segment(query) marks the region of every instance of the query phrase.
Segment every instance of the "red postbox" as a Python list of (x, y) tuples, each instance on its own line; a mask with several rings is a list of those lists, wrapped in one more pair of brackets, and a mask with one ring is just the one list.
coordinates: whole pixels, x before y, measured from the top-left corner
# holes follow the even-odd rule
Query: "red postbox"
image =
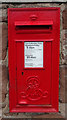
[(58, 98), (59, 90), (58, 92), (59, 84), (59, 50), (60, 30), (60, 8), (56, 7), (51, 7), (53, 8), (9, 8), (8, 11), (8, 40), (9, 60), (9, 78), (10, 82), (9, 83), (9, 102), (10, 112), (58, 112)]

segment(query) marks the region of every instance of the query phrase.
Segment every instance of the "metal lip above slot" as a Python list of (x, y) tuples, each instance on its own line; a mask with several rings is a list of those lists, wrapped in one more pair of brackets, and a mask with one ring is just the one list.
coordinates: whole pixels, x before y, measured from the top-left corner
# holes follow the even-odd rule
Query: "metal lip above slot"
[[(15, 42), (27, 42), (25, 41), (30, 42), (34, 42), (34, 41), (38, 42), (39, 41), (40, 43), (40, 39), (35, 40), (37, 39), (27, 40), (19, 40), (15, 39)], [(43, 40), (42, 38), (41, 42), (51, 42), (55, 39), (45, 39)]]
[(20, 26), (33, 25), (53, 25), (53, 21), (49, 20), (51, 21), (42, 21), (38, 22), (40, 21), (33, 22), (29, 21), (30, 22), (26, 21), (25, 22), (19, 21), (15, 21), (14, 24), (16, 26)]
[(33, 22), (29, 21), (29, 22), (15, 21), (14, 26), (15, 24), (15, 29), (17, 34), (21, 34), (26, 33), (24, 34), (28, 33), (32, 34), (30, 33), (47, 33), (45, 32), (50, 33), (51, 33), (53, 28), (53, 21), (43, 21), (37, 22), (39, 21)]

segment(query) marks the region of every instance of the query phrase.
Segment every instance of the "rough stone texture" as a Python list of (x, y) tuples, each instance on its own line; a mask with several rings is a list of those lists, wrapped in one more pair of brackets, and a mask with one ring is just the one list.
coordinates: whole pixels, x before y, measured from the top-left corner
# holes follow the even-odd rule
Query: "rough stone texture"
[(0, 23), (2, 20), (2, 9), (0, 9)]
[(0, 115), (0, 120), (2, 120), (2, 117)]
[(65, 57), (66, 65), (67, 63), (67, 31), (66, 29), (65, 35), (66, 39), (65, 44), (65, 53), (66, 53)]
[(65, 112), (66, 108), (65, 107), (67, 103), (60, 103), (60, 110), (63, 117), (64, 118), (66, 118), (66, 116)]
[[(0, 0), (0, 2), (23, 2), (21, 3), (26, 2), (26, 3), (31, 2), (31, 3), (34, 2), (52, 2), (52, 0), (22, 0), (24, 1), (20, 0), (13, 0), (15, 1), (11, 0), (10, 1), (8, 0)], [(61, 0), (62, 3), (63, 0)], [(64, 0), (65, 1), (67, 0)]]
[(8, 6), (8, 4), (0, 4), (0, 9), (6, 9)]
[(2, 23), (0, 23), (0, 61), (2, 58)]
[(21, 8), (34, 7), (60, 7), (61, 9), (62, 12), (65, 8), (65, 4), (59, 4), (61, 5), (54, 3), (36, 3), (38, 4), (34, 3), (30, 3), (26, 4), (25, 3), (21, 4), (14, 4), (16, 5), (12, 4), (9, 4), (8, 8)]
[[(0, 25), (0, 50), (2, 51), (0, 55), (0, 60), (3, 59), (4, 60), (6, 56), (7, 50), (7, 43), (8, 37), (7, 39), (8, 32), (7, 34), (8, 30), (7, 25), (5, 22), (1, 22)], [(2, 32), (1, 33), (1, 31), (2, 31)], [(1, 41), (2, 41), (2, 42), (1, 43)]]
[(20, 0), (13, 0), (15, 1), (11, 0), (0, 0), (0, 2), (23, 2), (21, 3), (26, 2), (26, 3), (31, 2), (31, 3), (34, 2), (66, 2), (67, 0), (22, 0), (24, 1)]
[(4, 21), (3, 22), (7, 21), (7, 9), (1, 9), (2, 13), (0, 16), (0, 21)]
[(61, 4), (60, 7), (62, 12), (65, 8), (65, 4)]
[(46, 114), (40, 115), (32, 116), (32, 118), (63, 118), (63, 116), (59, 113), (54, 113), (50, 114)]
[(63, 16), (62, 14), (63, 20), (63, 29), (67, 29), (67, 7), (63, 12)]
[(0, 114), (2, 117), (2, 108), (5, 108), (7, 104), (8, 103), (6, 98), (7, 94), (7, 85), (8, 81), (7, 76), (7, 69), (5, 65), (1, 65), (0, 63)]
[(8, 78), (7, 74), (8, 76), (8, 71), (5, 65), (3, 65), (2, 68), (2, 91), (3, 97), (2, 95), (3, 102), (5, 98), (7, 93), (7, 86)]
[(7, 90), (7, 84), (8, 80), (7, 75), (7, 69), (5, 65), (1, 65), (0, 63), (0, 108), (3, 107), (5, 107), (6, 103), (5, 98), (6, 98)]
[(60, 94), (59, 92), (60, 96), (60, 101), (64, 103), (67, 103), (67, 93), (66, 95), (67, 91), (67, 65), (61, 65), (60, 68)]
[(65, 71), (65, 103), (67, 103), (67, 66), (66, 64)]
[[(0, 103), (2, 103), (2, 65), (0, 65)], [(1, 107), (1, 106), (0, 105), (0, 107)]]
[(59, 80), (60, 84), (60, 98), (61, 102), (65, 102), (65, 65), (61, 65), (63, 66), (60, 66), (60, 82)]
[[(56, 3), (54, 2), (54, 3), (27, 3), (25, 4), (25, 3), (16, 3), (14, 4), (14, 3), (9, 3), (9, 4), (4, 3), (2, 5), (0, 4), (0, 11), (2, 10), (2, 15), (1, 15), (1, 12), (0, 12), (0, 21), (2, 21), (0, 22), (0, 78), (1, 78), (1, 64), (2, 64), (3, 68), (2, 67), (3, 75), (2, 75), (2, 81), (3, 81), (3, 84), (0, 84), (0, 86), (1, 86), (0, 88), (0, 91), (1, 91), (1, 87), (2, 87), (2, 101), (0, 101), (0, 107), (2, 107), (3, 110), (3, 117), (5, 117), (5, 118), (30, 118), (31, 119), (31, 118), (34, 118), (35, 119), (35, 118), (63, 118), (64, 117), (64, 113), (65, 111), (64, 111), (64, 104), (60, 104), (60, 111), (61, 113), (59, 113), (57, 114), (57, 113), (56, 114), (34, 113), (32, 114), (32, 113), (9, 113), (9, 94), (8, 94), (8, 91), (9, 91), (9, 86), (8, 85), (10, 84), (8, 83), (8, 71), (6, 66), (8, 66), (8, 60), (7, 59), (8, 59), (8, 54), (7, 54), (7, 40), (8, 40), (7, 37), (8, 37), (8, 32), (7, 31), (8, 28), (7, 28), (7, 8), (24, 8), (24, 7), (60, 7), (60, 20), (61, 20), (60, 29), (61, 30), (61, 35), (60, 36), (61, 39), (60, 39), (60, 56), (61, 56), (60, 59), (61, 59), (61, 62), (60, 62), (60, 102), (67, 102), (65, 99), (65, 92), (67, 92), (67, 87), (65, 85), (67, 80), (66, 79), (67, 77), (66, 75), (67, 75), (67, 73), (66, 73), (66, 75), (65, 75), (65, 69), (66, 69), (66, 72), (67, 72), (67, 67), (65, 67), (65, 64), (67, 64), (67, 53), (66, 53), (66, 49), (67, 49), (67, 30), (66, 30), (67, 29), (67, 17), (66, 14), (67, 14), (66, 4), (63, 3)], [(1, 48), (2, 48), (2, 60), (1, 60)], [(2, 35), (1, 35), (1, 28), (2, 28)], [(2, 38), (2, 43), (1, 43), (1, 38)], [(29, 1), (27, 0), (27, 2)], [(58, 2), (60, 1), (58, 0)], [(65, 87), (66, 87), (66, 90)], [(1, 99), (1, 96), (0, 96)], [(67, 98), (67, 95), (66, 98)], [(2, 86), (3, 85), (3, 87)], [(32, 0), (31, 0), (32, 1)], [(52, 1), (52, 0), (51, 0)], [(56, 0), (55, 1), (56, 1)], [(63, 0), (64, 1), (64, 0)], [(15, 1), (14, 1), (15, 2)], [(42, 1), (41, 2), (42, 2)], [(45, 1), (46, 2), (46, 1)], [(2, 19), (2, 20), (1, 20)], [(2, 26), (2, 27), (1, 27)], [(0, 82), (1, 83), (1, 82)], [(0, 95), (1, 95), (1, 94)]]
[(6, 23), (4, 22), (3, 21), (2, 28), (2, 51), (3, 55), (2, 53), (2, 59), (4, 59), (6, 55), (7, 50), (7, 46), (8, 34), (8, 28)]
[(16, 5), (12, 4), (8, 4), (10, 5), (7, 7), (12, 8), (26, 8), (30, 7), (29, 8), (33, 7), (37, 8), (35, 7), (50, 7), (51, 6), (50, 3), (42, 3), (44, 4), (39, 3), (35, 4), (37, 3), (32, 4), (30, 3), (28, 4), (14, 4)]
[(8, 8), (8, 4), (2, 4), (2, 9), (7, 9)]
[(61, 33), (61, 63), (63, 64), (67, 64), (67, 30), (62, 30)]

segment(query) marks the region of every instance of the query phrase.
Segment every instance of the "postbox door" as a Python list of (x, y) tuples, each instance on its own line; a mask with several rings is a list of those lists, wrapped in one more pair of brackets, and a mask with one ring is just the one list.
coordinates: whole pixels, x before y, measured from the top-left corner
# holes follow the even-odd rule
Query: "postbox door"
[(37, 105), (52, 104), (50, 103), (51, 91), (51, 42), (47, 41), (49, 42), (41, 41), (21, 41), (17, 40), (16, 43), (16, 48), (17, 64), (17, 92), (18, 104), (27, 104), (31, 105), (31, 104)]
[(59, 83), (59, 52), (60, 24), (60, 8), (56, 7), (52, 8), (47, 8), (9, 8), (8, 13), (8, 42), (9, 66), (9, 80), (10, 78), (9, 87), (9, 102), (10, 112), (58, 112), (58, 103), (59, 93), (58, 89)]

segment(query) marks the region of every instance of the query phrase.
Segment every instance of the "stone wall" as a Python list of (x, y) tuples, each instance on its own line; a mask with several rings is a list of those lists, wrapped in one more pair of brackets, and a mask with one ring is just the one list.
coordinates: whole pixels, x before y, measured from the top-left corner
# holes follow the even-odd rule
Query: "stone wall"
[[(67, 3), (61, 3), (57, 2), (59, 3), (24, 3), (26, 4), (22, 3), (12, 3), (0, 4), (0, 51), (3, 51), (1, 52), (0, 53), (0, 81), (1, 85), (0, 83), (0, 89), (2, 86), (2, 102), (0, 99), (0, 112), (2, 107), (2, 118), (41, 118), (39, 117), (44, 118), (63, 118), (64, 116), (64, 112), (63, 114), (64, 108), (63, 104), (61, 106), (61, 103), (67, 103), (66, 99), (65, 98), (65, 93), (67, 90), (66, 86), (65, 88), (66, 80), (65, 82), (67, 75), (66, 77), (67, 71), (67, 50), (66, 52), (67, 46)], [(59, 107), (59, 113), (54, 114), (36, 113), (9, 113), (9, 80), (8, 63), (8, 30), (7, 11), (8, 8), (23, 8), (26, 7), (60, 7), (61, 12), (60, 13), (60, 65), (59, 63), (60, 70), (59, 75), (60, 73), (59, 77), (60, 75), (59, 82), (59, 104), (60, 102)], [(1, 78), (1, 74), (2, 76), (2, 81)], [(2, 15), (1, 13), (2, 10)], [(2, 73), (1, 71), (2, 69)], [(1, 88), (0, 90), (1, 92)]]

